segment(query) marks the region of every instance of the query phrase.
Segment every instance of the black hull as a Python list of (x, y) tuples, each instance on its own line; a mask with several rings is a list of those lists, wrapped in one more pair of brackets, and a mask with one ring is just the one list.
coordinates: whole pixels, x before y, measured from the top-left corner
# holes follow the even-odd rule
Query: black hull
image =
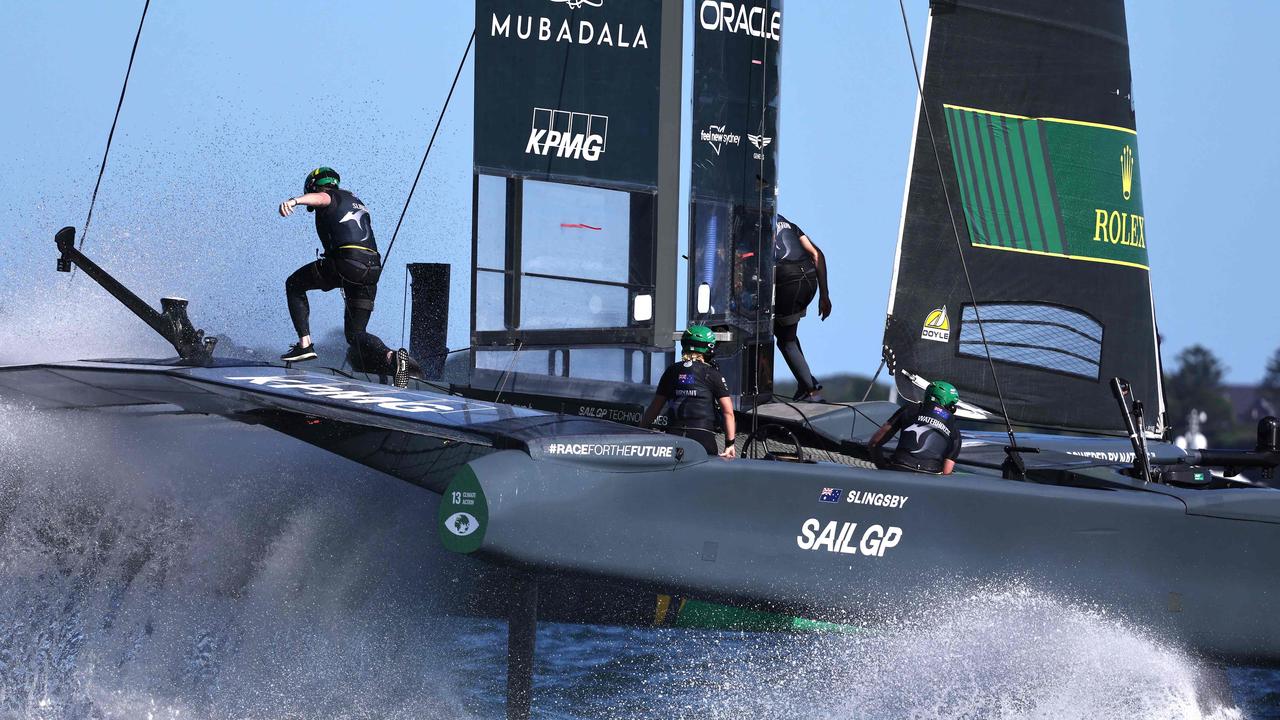
[[(446, 548), (473, 555), (446, 566), (466, 580), (464, 592), (449, 591), (451, 612), (498, 616), (507, 610), (505, 588), (516, 575), (545, 581), (539, 616), (545, 620), (641, 625), (663, 620), (661, 593), (843, 623), (888, 623), (931, 605), (938, 595), (1014, 584), (1074, 602), (1096, 605), (1202, 656), (1238, 664), (1280, 665), (1280, 623), (1271, 606), (1280, 589), (1280, 492), (1268, 489), (1184, 489), (1134, 480), (1112, 465), (1077, 459), (1066, 475), (1075, 485), (1005, 480), (981, 465), (949, 477), (908, 474), (840, 464), (711, 459), (690, 441), (605, 422), (553, 415), (414, 390), (407, 391), (275, 367), (180, 368), (120, 363), (74, 363), (0, 370), (0, 394), (53, 407), (164, 403), (278, 429), (444, 495), (436, 528)], [(453, 524), (462, 509), (478, 523)], [(453, 502), (464, 491), (471, 493), (465, 506)]]

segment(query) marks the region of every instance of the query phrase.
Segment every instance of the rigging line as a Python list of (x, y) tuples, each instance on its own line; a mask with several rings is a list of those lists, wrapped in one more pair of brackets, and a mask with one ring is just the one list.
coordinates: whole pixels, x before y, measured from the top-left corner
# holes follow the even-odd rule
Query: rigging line
[[(765, 155), (764, 149), (760, 147), (760, 157), (756, 181), (757, 189), (757, 241), (755, 258), (756, 262), (756, 300), (758, 309), (763, 301), (762, 295), (763, 232), (763, 210)], [(755, 368), (751, 375), (753, 387), (752, 392), (753, 398), (751, 414), (751, 435), (755, 434), (759, 428), (758, 413), (760, 394), (760, 356), (762, 349), (760, 340), (761, 330), (760, 314), (758, 310), (753, 319), (753, 330), (752, 334), (755, 345)], [(768, 38), (764, 38), (761, 62), (761, 93), (760, 97), (761, 109), (758, 133), (762, 138), (766, 127), (768, 60)], [(768, 315), (771, 324), (773, 307), (770, 300)]]
[(786, 406), (798, 414), (802, 418), (803, 427), (805, 427), (816, 435), (818, 435), (818, 431), (813, 426), (809, 418), (806, 413), (798, 407), (795, 403), (800, 401), (789, 402), (784, 399), (776, 398), (776, 401)]
[(513, 370), (519, 355), (523, 347), (523, 341), (517, 337), (515, 344), (515, 348), (511, 358), (506, 369), (501, 377), (494, 403), (498, 403), (505, 388), (506, 383), (510, 376)]
[(405, 331), (407, 311), (407, 303), (409, 284), (409, 278), (408, 263), (405, 267), (404, 286), (404, 290), (402, 300), (402, 320), (400, 342), (400, 348), (406, 347), (404, 342), (405, 338)]
[(939, 153), (918, 64), (915, 59), (914, 48), (904, 4), (904, 0), (899, 0), (900, 11), (910, 55), (921, 107), (926, 123), (933, 155), (941, 183), (960, 263), (974, 309), (975, 318), (999, 402), (1011, 448), (1017, 449), (1016, 438), (1003, 395), (997, 373), (987, 340), (978, 302), (965, 257), (958, 227)]
[(81, 236), (78, 248), (82, 249), (88, 232), (96, 200), (104, 173), (110, 150), (125, 96), (127, 87), (147, 12), (149, 8), (150, 0), (146, 0), (135, 37), (112, 124), (108, 136), (106, 145), (91, 200), (83, 232)]
[(885, 361), (883, 355), (877, 369), (870, 381), (868, 387), (863, 396), (861, 402), (866, 402), (875, 386), (877, 380), (885, 365)]
[(449, 104), (459, 78), (475, 39), (475, 31), (473, 30), (461, 60), (441, 111), (414, 180), (398, 220), (386, 253), (383, 257), (383, 266), (387, 264), (395, 242), (421, 176)]

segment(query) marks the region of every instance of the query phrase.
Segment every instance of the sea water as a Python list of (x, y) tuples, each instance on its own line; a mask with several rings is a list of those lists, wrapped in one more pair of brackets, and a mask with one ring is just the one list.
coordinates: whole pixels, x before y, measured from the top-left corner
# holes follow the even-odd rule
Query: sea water
[[(435, 496), (267, 430), (201, 416), (143, 410), (43, 412), (0, 407), (0, 718), (501, 718), (505, 688), (505, 623), (441, 616), (440, 601), (461, 581), (449, 564), (469, 561), (443, 553), (434, 535)], [(1230, 669), (1231, 691), (1221, 692), (1213, 672), (1106, 615), (1019, 588), (944, 596), (911, 623), (852, 634), (789, 635), (545, 624), (539, 629), (534, 707), (536, 718), (1235, 718), (1280, 714), (1280, 674)]]

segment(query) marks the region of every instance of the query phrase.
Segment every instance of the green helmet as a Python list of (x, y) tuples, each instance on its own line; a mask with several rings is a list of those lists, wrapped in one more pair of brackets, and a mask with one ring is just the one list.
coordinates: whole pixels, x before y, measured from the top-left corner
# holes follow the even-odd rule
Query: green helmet
[(683, 349), (687, 352), (697, 352), (708, 356), (713, 352), (716, 345), (716, 337), (713, 331), (705, 325), (696, 324), (688, 327), (682, 335), (681, 342)]
[(339, 174), (333, 169), (326, 166), (321, 166), (308, 173), (304, 183), (304, 193), (309, 193), (316, 192), (325, 187), (331, 187), (336, 188), (339, 186), (340, 178)]
[(931, 400), (944, 407), (949, 409), (954, 407), (959, 402), (959, 394), (955, 387), (951, 384), (945, 381), (933, 381), (928, 386), (925, 394), (927, 399)]

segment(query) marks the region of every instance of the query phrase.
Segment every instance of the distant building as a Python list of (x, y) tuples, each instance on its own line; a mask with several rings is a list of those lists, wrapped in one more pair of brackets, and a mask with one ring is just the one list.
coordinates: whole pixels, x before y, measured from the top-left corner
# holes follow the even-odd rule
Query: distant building
[(1230, 403), (1237, 422), (1250, 426), (1254, 425), (1263, 417), (1280, 415), (1272, 403), (1263, 397), (1261, 387), (1256, 385), (1234, 385), (1226, 384), (1222, 386), (1224, 395)]

